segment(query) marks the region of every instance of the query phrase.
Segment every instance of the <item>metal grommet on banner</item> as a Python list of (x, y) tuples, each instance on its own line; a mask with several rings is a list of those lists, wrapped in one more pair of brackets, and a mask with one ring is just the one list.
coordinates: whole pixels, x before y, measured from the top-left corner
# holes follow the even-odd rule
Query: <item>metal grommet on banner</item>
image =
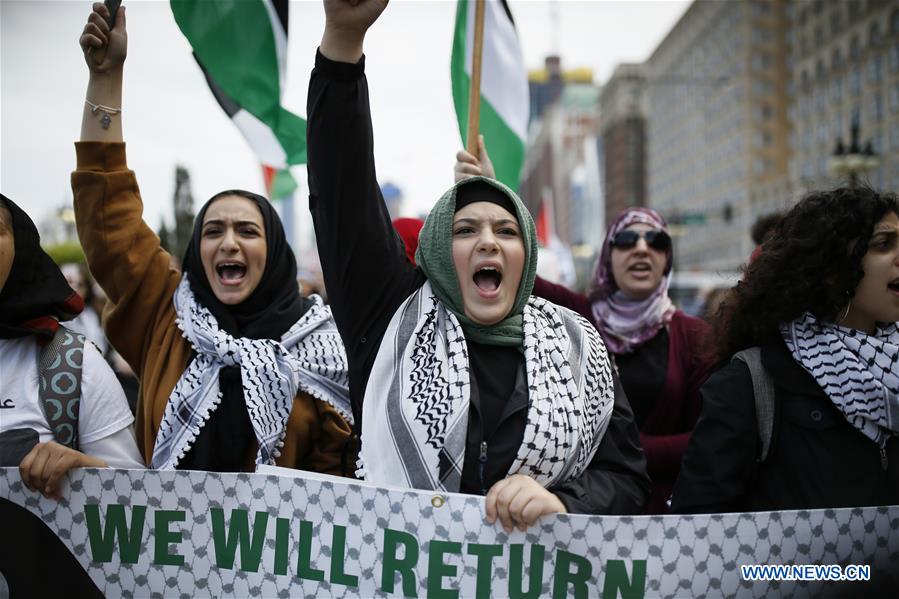
[(444, 497), (440, 495), (436, 495), (431, 498), (431, 505), (435, 508), (439, 508), (444, 505), (446, 501)]

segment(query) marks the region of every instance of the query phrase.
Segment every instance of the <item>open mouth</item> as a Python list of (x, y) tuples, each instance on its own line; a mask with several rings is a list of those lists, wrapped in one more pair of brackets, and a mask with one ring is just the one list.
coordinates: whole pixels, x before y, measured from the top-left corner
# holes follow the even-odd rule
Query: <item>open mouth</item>
[(899, 278), (892, 280), (887, 286), (888, 288), (889, 289), (894, 292), (899, 293)]
[(478, 289), (487, 293), (492, 293), (498, 290), (502, 280), (502, 273), (495, 267), (487, 266), (479, 269), (473, 276), (473, 280)]
[(246, 274), (247, 270), (246, 266), (240, 263), (232, 262), (225, 262), (216, 266), (216, 271), (221, 281), (225, 284), (237, 284), (243, 280)]
[(645, 272), (647, 273), (651, 271), (651, 267), (648, 263), (642, 262), (638, 262), (628, 267), (628, 271), (633, 272), (641, 273)]

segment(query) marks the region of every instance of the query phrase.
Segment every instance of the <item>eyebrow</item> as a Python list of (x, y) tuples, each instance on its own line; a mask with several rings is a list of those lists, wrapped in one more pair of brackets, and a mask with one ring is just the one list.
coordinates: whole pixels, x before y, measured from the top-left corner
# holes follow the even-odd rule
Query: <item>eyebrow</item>
[[(219, 219), (212, 219), (214, 220), (209, 220), (202, 224), (202, 228), (206, 228), (207, 226), (212, 225), (224, 226), (227, 224), (226, 221)], [(253, 221), (246, 220), (234, 221), (235, 226), (240, 226), (251, 225), (258, 228), (261, 226), (259, 224)]]
[[(453, 222), (453, 226), (457, 225), (461, 223), (476, 224), (480, 224), (485, 219), (480, 219), (469, 217), (461, 218)], [(497, 220), (491, 220), (491, 223), (495, 225), (507, 225), (511, 224), (517, 226), (518, 226), (517, 221), (513, 219), (502, 218)]]

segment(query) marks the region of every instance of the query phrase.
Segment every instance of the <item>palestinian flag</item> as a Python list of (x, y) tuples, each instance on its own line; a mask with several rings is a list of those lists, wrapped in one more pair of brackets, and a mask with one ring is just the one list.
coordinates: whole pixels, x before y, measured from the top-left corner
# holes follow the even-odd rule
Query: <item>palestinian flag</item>
[(286, 63), (288, 20), (288, 0), (171, 0), (171, 7), (177, 24), (192, 46), (196, 58), (218, 103), (239, 128), (262, 164), (270, 199), (286, 198), (296, 187), (296, 183), (286, 167), (306, 163), (305, 120), (281, 107), (281, 92)]
[[(523, 55), (510, 10), (505, 0), (485, 0), (484, 30), (480, 94), (480, 130), (495, 168), (497, 178), (514, 190), (518, 189), (521, 170), (524, 160), (529, 114), (529, 96), (527, 75)], [(462, 140), (466, 143), (468, 120), (468, 110), (474, 30), (475, 0), (458, 0), (451, 66), (452, 92)]]

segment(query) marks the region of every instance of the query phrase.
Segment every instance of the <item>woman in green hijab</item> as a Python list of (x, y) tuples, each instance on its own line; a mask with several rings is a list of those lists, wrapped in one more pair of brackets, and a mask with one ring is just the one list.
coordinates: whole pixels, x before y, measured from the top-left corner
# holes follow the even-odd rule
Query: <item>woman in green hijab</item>
[(347, 348), (353, 405), (362, 442), (359, 473), (376, 484), (486, 495), (487, 520), (500, 520), (506, 530), (527, 527), (544, 514), (563, 512), (606, 514), (639, 513), (650, 488), (632, 414), (611, 367), (605, 347), (592, 325), (572, 312), (531, 296), (537, 260), (534, 222), (517, 195), (498, 181), (473, 177), (454, 186), (435, 205), (421, 231), (415, 266), (406, 259), (403, 243), (393, 229), (376, 180), (362, 38), (385, 4), (382, 0), (343, 2), (326, 0), (327, 25), (310, 83), (308, 133), (310, 201), (324, 276), (336, 322)]

